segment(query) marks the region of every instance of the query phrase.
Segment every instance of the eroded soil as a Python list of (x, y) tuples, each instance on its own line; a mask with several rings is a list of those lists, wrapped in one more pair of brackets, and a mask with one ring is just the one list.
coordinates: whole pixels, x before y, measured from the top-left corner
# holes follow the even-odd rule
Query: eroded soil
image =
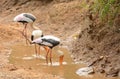
[[(52, 75), (47, 73), (37, 72), (36, 71), (29, 68), (20, 67), (9, 63), (8, 57), (12, 50), (10, 47), (14, 44), (25, 41), (24, 37), (20, 34), (18, 30), (22, 30), (23, 28), (22, 24), (12, 22), (14, 17), (18, 14), (25, 12), (28, 12), (34, 14), (37, 18), (36, 22), (33, 24), (43, 30), (44, 34), (49, 34), (57, 36), (62, 39), (61, 44), (62, 45), (68, 46), (72, 56), (75, 61), (83, 61), (89, 65), (93, 66), (95, 68), (95, 72), (99, 72), (104, 73), (107, 75), (114, 75), (112, 76), (120, 75), (120, 36), (118, 28), (120, 27), (119, 22), (115, 22), (118, 24), (114, 27), (104, 26), (100, 26), (97, 20), (94, 22), (91, 21), (88, 16), (88, 8), (89, 4), (84, 1), (74, 0), (75, 1), (69, 0), (58, 1), (56, 0), (50, 0), (49, 2), (46, 0), (17, 0), (2, 0), (0, 3), (1, 8), (0, 9), (0, 78), (3, 79), (13, 79), (17, 78), (26, 79), (62, 79), (61, 77)], [(88, 5), (84, 5), (85, 2)], [(100, 61), (99, 58), (103, 58)], [(29, 32), (29, 36), (30, 34), (32, 32)]]

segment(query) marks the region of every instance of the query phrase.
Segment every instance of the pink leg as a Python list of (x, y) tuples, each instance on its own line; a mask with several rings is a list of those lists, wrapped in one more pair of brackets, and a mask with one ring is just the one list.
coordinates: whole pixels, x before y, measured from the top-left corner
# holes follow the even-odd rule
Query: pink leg
[(49, 53), (50, 51), (50, 62), (52, 66), (52, 49), (50, 49)]
[(64, 56), (65, 55), (63, 55), (59, 57), (59, 62), (61, 66), (63, 61)]
[(35, 43), (35, 53), (37, 57), (37, 47)]
[(48, 59), (49, 49), (50, 51), (49, 47), (44, 46), (44, 48), (46, 51), (47, 52), (46, 57), (46, 62), (48, 65)]
[(23, 23), (24, 26), (23, 33), (25, 36), (25, 31), (27, 26), (26, 22), (24, 25)]
[(49, 47), (45, 46), (44, 45), (44, 49), (46, 50), (47, 53), (49, 51)]
[(38, 53), (40, 56), (41, 50), (40, 49), (41, 47), (39, 45), (38, 50), (39, 51)]
[[(26, 30), (27, 26), (27, 23), (24, 24), (25, 26), (23, 30), (23, 33), (27, 39), (27, 28)], [(26, 38), (26, 43), (28, 46), (28, 42)]]
[(46, 62), (48, 65), (48, 59), (49, 49), (46, 55)]

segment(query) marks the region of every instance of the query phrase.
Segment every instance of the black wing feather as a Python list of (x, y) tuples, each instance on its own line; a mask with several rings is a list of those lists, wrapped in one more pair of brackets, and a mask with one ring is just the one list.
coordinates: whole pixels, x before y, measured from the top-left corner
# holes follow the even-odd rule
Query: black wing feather
[(33, 22), (37, 19), (31, 15), (25, 14), (23, 15), (28, 18), (30, 18)]
[(52, 47), (56, 46), (61, 42), (51, 39), (41, 39), (44, 41), (48, 43), (52, 44)]

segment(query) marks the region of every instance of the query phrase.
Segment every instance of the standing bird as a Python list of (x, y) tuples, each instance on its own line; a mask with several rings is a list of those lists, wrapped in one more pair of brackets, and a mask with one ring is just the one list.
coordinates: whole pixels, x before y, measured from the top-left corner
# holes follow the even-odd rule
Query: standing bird
[[(39, 38), (32, 41), (32, 44), (37, 44), (43, 46), (44, 46), (44, 47), (47, 52), (46, 57), (46, 61), (48, 65), (48, 53), (50, 58), (50, 62), (52, 65), (52, 48), (60, 44), (60, 39), (54, 36), (50, 35), (46, 35), (44, 36)], [(59, 52), (58, 55), (59, 53), (59, 63), (62, 64), (64, 55), (62, 55), (64, 54)]]
[[(33, 23), (36, 19), (36, 18), (33, 14), (29, 13), (22, 13), (18, 15), (14, 18), (15, 23), (16, 22), (24, 23), (23, 24), (24, 28), (22, 32), (24, 36), (25, 34), (26, 37), (27, 38), (27, 28), (26, 30), (27, 26), (28, 23)], [(27, 42), (27, 41), (26, 39), (26, 44)]]
[[(32, 34), (31, 35), (31, 41), (32, 41), (38, 38), (43, 36), (43, 34), (42, 30), (41, 30), (37, 27), (33, 25), (32, 24), (30, 31), (31, 29)], [(41, 47), (40, 45), (39, 48), (36, 43), (35, 45), (35, 49), (36, 57), (39, 56), (40, 52), (40, 47)], [(37, 52), (37, 47), (38, 49), (38, 50)]]
[[(42, 31), (38, 29), (39, 30), (33, 30), (31, 36), (31, 41), (32, 41), (38, 38), (43, 36), (43, 32)], [(39, 56), (40, 52), (40, 45), (38, 48), (38, 52), (37, 49), (37, 44), (35, 44), (35, 49), (36, 57)]]

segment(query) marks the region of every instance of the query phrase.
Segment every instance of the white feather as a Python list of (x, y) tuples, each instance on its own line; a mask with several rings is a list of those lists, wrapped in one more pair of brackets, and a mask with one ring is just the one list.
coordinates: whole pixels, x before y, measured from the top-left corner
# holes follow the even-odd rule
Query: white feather
[(40, 30), (35, 30), (33, 31), (32, 32), (33, 37), (34, 35), (34, 39), (36, 39), (42, 36), (43, 32)]
[(16, 22), (20, 20), (22, 18), (23, 14), (24, 13), (20, 14), (16, 16), (15, 15), (14, 21)]
[(54, 46), (52, 44), (48, 42), (43, 40), (44, 39), (48, 40), (51, 39), (59, 42), (60, 40), (60, 39), (54, 36), (50, 35), (45, 35), (47, 36), (40, 37), (32, 41), (32, 43), (34, 43), (43, 45), (50, 46)]
[(36, 19), (37, 18), (33, 15), (29, 13), (22, 13), (18, 15), (14, 18), (15, 23), (16, 22), (20, 21), (33, 22), (33, 20), (31, 20), (31, 19), (24, 16), (24, 14), (27, 14), (32, 16)]
[(37, 44), (42, 43), (42, 39), (40, 38), (33, 40), (32, 43), (36, 43)]
[(33, 43), (39, 44), (47, 46), (51, 46), (53, 45), (47, 42), (43, 41), (42, 42), (42, 38), (39, 38), (34, 40), (31, 42)]
[(40, 44), (47, 46), (54, 46), (52, 44), (44, 41)]

